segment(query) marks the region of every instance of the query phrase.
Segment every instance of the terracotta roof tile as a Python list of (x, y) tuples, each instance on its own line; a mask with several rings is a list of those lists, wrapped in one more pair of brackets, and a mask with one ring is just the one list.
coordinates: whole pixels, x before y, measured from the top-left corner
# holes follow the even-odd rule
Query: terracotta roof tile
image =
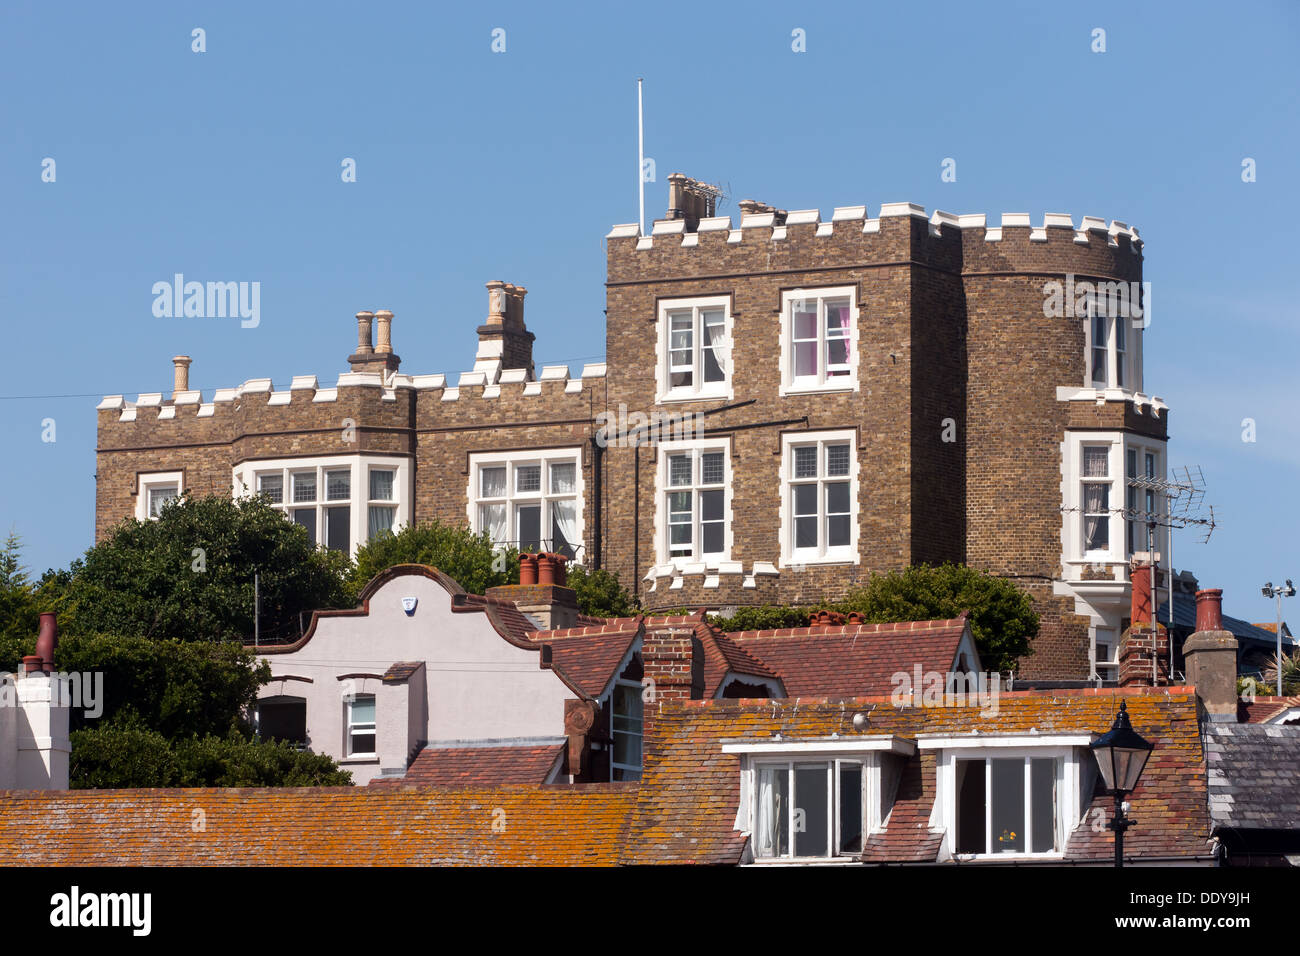
[(545, 642), (550, 651), (550, 667), (563, 677), (566, 682), (591, 698), (598, 698), (616, 675), (619, 663), (623, 660), (639, 633), (634, 629), (598, 631), (580, 636), (569, 636)]
[(406, 662), (397, 662), (391, 665), (383, 675), (383, 683), (400, 683), (407, 680), (426, 665), (421, 661), (408, 661)]
[(965, 629), (964, 617), (946, 621), (906, 622), (898, 624), (832, 625), (803, 628), (737, 632), (726, 637), (781, 678), (788, 697), (810, 696), (821, 697), (888, 695), (894, 690), (893, 675), (901, 671), (911, 676), (918, 663), (924, 673), (946, 673), (952, 666)]
[(426, 747), (419, 752), (408, 768), (404, 777), (374, 778), (369, 786), (437, 786), (441, 787), (496, 786), (511, 784), (543, 784), (561, 758), (565, 745), (561, 743), (535, 746), (489, 746), (456, 748)]
[(582, 786), (526, 786), (443, 790), (407, 788), (314, 788), (154, 790), (0, 791), (0, 865), (115, 866), (209, 866), (600, 865), (616, 864), (636, 795), (635, 785), (607, 784)]

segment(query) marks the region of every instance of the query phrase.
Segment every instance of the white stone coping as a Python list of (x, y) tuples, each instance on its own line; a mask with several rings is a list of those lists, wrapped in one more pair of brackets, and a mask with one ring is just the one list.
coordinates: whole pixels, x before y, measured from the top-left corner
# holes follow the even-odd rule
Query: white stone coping
[(607, 364), (603, 362), (597, 363), (584, 364), (581, 376), (582, 379), (593, 378), (604, 378), (607, 374)]
[(336, 387), (352, 387), (356, 386), (383, 387), (383, 378), (379, 372), (349, 372), (340, 374), (337, 382)]
[(287, 405), (291, 403), (292, 395), (292, 391), (272, 391), (268, 401), (268, 405)]
[(173, 404), (178, 406), (183, 405), (196, 404), (201, 404), (201, 392), (198, 390), (185, 390), (187, 391), (175, 392), (172, 399)]
[(1151, 396), (1121, 388), (1103, 388), (1058, 386), (1056, 390), (1057, 401), (1092, 401), (1096, 402), (1115, 401), (1132, 401), (1139, 411), (1145, 407), (1151, 407), (1156, 418), (1162, 412), (1167, 411), (1169, 407), (1160, 396)]
[(528, 370), (523, 368), (517, 368), (515, 369), (503, 369), (500, 374), (499, 381), (502, 384), (515, 384), (527, 382)]
[(325, 388), (317, 390), (312, 399), (313, 403), (324, 402), (333, 402), (337, 400), (337, 388)]
[(485, 386), (487, 384), (487, 377), (486, 373), (479, 371), (460, 372), (457, 388), (472, 386)]
[(459, 398), (459, 387), (448, 387), (442, 392), (441, 401), (457, 401)]
[(172, 405), (160, 407), (158, 418), (161, 419), (173, 419), (176, 415), (176, 407)]
[(318, 386), (318, 381), (316, 375), (301, 375), (292, 377), (290, 388), (291, 391), (307, 389), (315, 391)]
[(607, 239), (614, 238), (623, 238), (638, 237), (640, 233), (640, 227), (638, 223), (624, 224), (614, 225), (606, 237)]
[(273, 389), (272, 379), (268, 378), (249, 379), (239, 387), (240, 394), (270, 393)]
[(831, 222), (845, 221), (858, 221), (866, 218), (866, 205), (855, 205), (857, 206), (834, 207)]
[[(786, 221), (787, 226), (795, 225), (814, 224), (820, 222), (820, 210), (816, 209), (798, 210), (792, 211), (787, 214)], [(865, 207), (861, 207), (865, 211)]]
[(117, 410), (123, 408), (126, 404), (123, 394), (105, 396), (97, 406), (97, 410)]
[(162, 393), (143, 393), (138, 395), (134, 404), (139, 407), (149, 407), (162, 405)]
[(651, 236), (662, 235), (685, 234), (686, 219), (673, 219), (671, 220), (655, 220), (652, 226)]
[(538, 381), (560, 381), (567, 380), (569, 376), (569, 369), (567, 365), (552, 365), (548, 366), (544, 366), (541, 373), (538, 377)]

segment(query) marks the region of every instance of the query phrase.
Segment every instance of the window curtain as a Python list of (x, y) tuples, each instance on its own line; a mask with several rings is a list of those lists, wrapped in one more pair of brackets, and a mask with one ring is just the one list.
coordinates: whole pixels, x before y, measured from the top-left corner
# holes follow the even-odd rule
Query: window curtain
[(481, 469), (481, 497), (495, 498), (506, 496), (506, 469), (502, 467), (494, 467)]
[(388, 501), (394, 500), (393, 490), (394, 486), (394, 472), (385, 470), (371, 470), (369, 474), (369, 496), (371, 500)]
[(779, 795), (775, 792), (772, 770), (760, 770), (758, 794), (758, 817), (756, 837), (757, 841), (757, 856), (762, 857), (776, 856), (780, 852), (777, 845), (779, 841), (778, 822), (781, 812)]
[(368, 512), (368, 540), (373, 540), (380, 534), (384, 532), (391, 532), (395, 516), (396, 506), (375, 506), (371, 505)]
[(561, 551), (566, 544), (573, 551), (580, 543), (580, 536), (577, 521), (577, 500), (561, 500), (552, 503), (553, 514), (556, 527), (563, 538), (563, 542), (558, 541), (552, 542), (552, 547)]
[(480, 510), (480, 530), (488, 533), (495, 544), (506, 544), (507, 536), (506, 506), (502, 504), (482, 506)]
[(1086, 543), (1089, 546), (1098, 541), (1100, 536), (1101, 522), (1108, 519), (1108, 515), (1097, 513), (1107, 511), (1107, 486), (1099, 484), (1085, 484), (1084, 488), (1085, 504), (1085, 521)]

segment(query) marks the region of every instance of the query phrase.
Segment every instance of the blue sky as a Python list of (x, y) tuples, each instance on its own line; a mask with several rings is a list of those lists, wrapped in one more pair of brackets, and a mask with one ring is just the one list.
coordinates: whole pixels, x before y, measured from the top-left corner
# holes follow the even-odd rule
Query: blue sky
[[(0, 394), (0, 531), (17, 530), (36, 571), (75, 559), (93, 540), (95, 405), (101, 394), (170, 390), (172, 354), (193, 355), (191, 383), (207, 392), (252, 378), (314, 374), (331, 384), (355, 342), (355, 310), (392, 308), (394, 345), (411, 374), (469, 368), (491, 278), (525, 284), (538, 361), (578, 365), (603, 358), (604, 236), (611, 224), (636, 220), (635, 77), (645, 77), (646, 149), (660, 175), (647, 189), (647, 219), (663, 214), (670, 171), (724, 184), (734, 201), (752, 197), (789, 209), (910, 201), (955, 212), (1060, 212), (1120, 219), (1140, 228), (1155, 308), (1146, 341), (1146, 385), (1172, 405), (1169, 464), (1203, 466), (1219, 526), (1208, 546), (1192, 530), (1179, 535), (1175, 557), (1207, 586), (1223, 586), (1229, 614), (1271, 621), (1260, 583), (1300, 574), (1294, 492), (1300, 485), (1296, 245), (1300, 4), (761, 4), (78, 4), (6, 2), (0, 14), (0, 302), (7, 358)], [(151, 286), (181, 271), (194, 278), (261, 282), (261, 325), (244, 329), (236, 319), (155, 319)], [(957, 182), (940, 182), (941, 161), (957, 160)], [(357, 183), (340, 181), (343, 158), (356, 159)], [(193, 28), (206, 30), (206, 53), (191, 52)], [(1106, 53), (1091, 52), (1093, 29), (1106, 30)], [(1257, 182), (1242, 182), (1243, 158), (1256, 160)], [(1255, 419), (1257, 441), (1242, 442), (1242, 419)], [(805, 30), (807, 53), (791, 51), (793, 29)], [(505, 29), (506, 52), (491, 52), (493, 29)], [(45, 157), (56, 160), (56, 182), (40, 180)], [(44, 419), (55, 419), (55, 442), (41, 441)]]

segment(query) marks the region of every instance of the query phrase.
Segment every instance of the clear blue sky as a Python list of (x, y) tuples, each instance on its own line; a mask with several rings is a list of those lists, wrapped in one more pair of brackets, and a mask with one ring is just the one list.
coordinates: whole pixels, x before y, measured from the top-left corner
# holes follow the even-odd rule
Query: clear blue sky
[[(172, 354), (193, 355), (192, 383), (207, 392), (252, 378), (314, 374), (331, 384), (355, 341), (355, 310), (394, 309), (394, 344), (410, 373), (468, 369), (493, 277), (529, 287), (527, 314), (539, 361), (579, 363), (603, 358), (603, 237), (613, 223), (635, 221), (635, 77), (646, 77), (646, 150), (660, 173), (647, 192), (647, 218), (663, 215), (670, 171), (726, 184), (734, 201), (751, 196), (787, 209), (907, 201), (955, 212), (1062, 212), (1122, 219), (1142, 231), (1154, 308), (1146, 345), (1146, 384), (1172, 406), (1171, 465), (1202, 464), (1220, 525), (1208, 547), (1190, 530), (1178, 538), (1176, 561), (1225, 591), (1229, 614), (1271, 621), (1259, 584), (1300, 573), (1296, 490), (1300, 485), (1300, 425), (1296, 398), (1300, 123), (1296, 123), (1300, 5), (1291, 3), (523, 4), (6, 3), (0, 13), (0, 300), (6, 356), (0, 403), (0, 531), (18, 530), (34, 570), (65, 565), (92, 543), (96, 401), (102, 394), (170, 390)], [(155, 319), (151, 286), (179, 271), (197, 279), (260, 281), (261, 326), (244, 330), (235, 319)], [(343, 157), (357, 160), (357, 183), (340, 182)], [(943, 158), (957, 159), (957, 182), (940, 182)], [(191, 52), (192, 28), (206, 29), (207, 53)], [(1257, 161), (1257, 182), (1242, 183), (1242, 158)], [(806, 30), (807, 53), (791, 52), (793, 29)], [(1106, 53), (1090, 51), (1095, 27), (1106, 30)], [(56, 182), (41, 182), (43, 158), (56, 160)], [(1245, 417), (1256, 420), (1257, 442), (1240, 440)], [(491, 52), (496, 27), (506, 30), (506, 53)], [(55, 442), (41, 441), (43, 419), (56, 420)]]

